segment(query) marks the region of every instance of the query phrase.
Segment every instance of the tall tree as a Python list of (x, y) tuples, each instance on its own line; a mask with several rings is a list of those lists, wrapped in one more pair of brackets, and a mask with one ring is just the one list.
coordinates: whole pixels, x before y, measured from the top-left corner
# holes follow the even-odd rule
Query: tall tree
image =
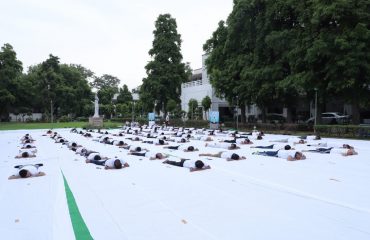
[(181, 89), (181, 83), (187, 80), (187, 74), (184, 63), (182, 63), (181, 44), (181, 36), (177, 32), (177, 27), (176, 20), (169, 14), (163, 14), (158, 17), (155, 23), (153, 46), (149, 53), (152, 59), (146, 66), (147, 77), (143, 79), (143, 83), (141, 89), (140, 96), (143, 102), (148, 106), (152, 106), (155, 100), (157, 110), (162, 110), (166, 115), (167, 109), (167, 102), (171, 99), (180, 102), (179, 98)]
[(0, 55), (0, 119), (7, 119), (9, 111), (10, 106), (16, 101), (16, 80), (21, 76), (22, 72), (22, 63), (17, 59), (16, 54), (13, 48), (10, 44), (6, 44), (1, 48)]
[(133, 100), (131, 92), (129, 91), (127, 86), (125, 83), (121, 89), (120, 88), (119, 94), (117, 98), (117, 103), (127, 103), (132, 101)]

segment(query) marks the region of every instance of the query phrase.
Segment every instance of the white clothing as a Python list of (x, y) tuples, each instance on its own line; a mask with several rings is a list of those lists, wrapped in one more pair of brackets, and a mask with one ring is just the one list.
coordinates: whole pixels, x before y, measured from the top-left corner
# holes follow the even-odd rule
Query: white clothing
[[(183, 166), (183, 167), (190, 168), (196, 168), (195, 163), (197, 160), (185, 160)], [(209, 165), (203, 162), (204, 164), (204, 165), (202, 169), (203, 169), (209, 166)]]
[(213, 143), (206, 145), (209, 147), (216, 148), (220, 148), (227, 149), (231, 146), (230, 145), (229, 143)]
[(146, 152), (145, 155), (146, 158), (156, 158), (156, 152)]
[(99, 153), (93, 153), (89, 154), (90, 155), (86, 158), (89, 160), (94, 160), (95, 156), (100, 156), (101, 157)]
[(26, 170), (30, 172), (32, 176), (36, 176), (40, 172), (36, 166), (32, 165), (26, 165), (24, 166), (18, 170), (16, 174), (14, 174), (15, 176), (20, 177), (19, 173), (20, 171), (25, 169)]
[(233, 153), (231, 152), (226, 151), (221, 153), (221, 158), (226, 159), (231, 159), (231, 157)]
[(119, 160), (121, 162), (122, 166), (127, 162), (121, 159), (116, 158), (114, 159), (109, 159), (105, 162), (105, 166), (111, 168), (115, 168), (114, 165), (115, 160)]
[(288, 159), (289, 156), (293, 158), (294, 158), (295, 155), (297, 151), (295, 150), (279, 150), (277, 155), (279, 158)]
[(346, 155), (348, 151), (348, 149), (340, 148), (333, 148), (332, 150), (331, 148), (330, 154), (335, 154)]

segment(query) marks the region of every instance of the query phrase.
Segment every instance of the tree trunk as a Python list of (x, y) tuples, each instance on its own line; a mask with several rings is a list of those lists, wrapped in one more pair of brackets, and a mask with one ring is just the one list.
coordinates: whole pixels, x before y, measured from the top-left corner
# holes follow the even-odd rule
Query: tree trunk
[(357, 101), (353, 103), (352, 104), (352, 123), (358, 125), (356, 124), (360, 124), (360, 110), (358, 102)]
[(240, 109), (241, 107), (241, 123), (246, 123), (246, 108), (245, 104), (241, 104)]

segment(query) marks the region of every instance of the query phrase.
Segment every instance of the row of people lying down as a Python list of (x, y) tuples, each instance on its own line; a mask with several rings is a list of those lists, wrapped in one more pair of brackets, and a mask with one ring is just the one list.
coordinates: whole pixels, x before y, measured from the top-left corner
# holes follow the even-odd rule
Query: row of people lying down
[[(291, 149), (290, 145), (286, 145), (283, 149), (277, 144), (273, 144), (265, 146), (251, 146), (251, 148), (258, 148), (267, 149), (280, 148), (274, 151), (256, 152), (253, 154), (269, 156), (274, 156), (286, 159), (291, 161), (296, 160), (301, 160), (306, 159), (305, 155), (302, 152), (316, 152), (323, 153), (340, 154), (343, 156), (348, 156), (357, 154), (353, 147), (347, 144), (342, 144), (324, 143), (315, 143), (307, 144), (307, 146), (331, 146), (327, 148), (320, 148), (303, 150), (301, 152)], [(307, 136), (303, 137), (292, 137), (284, 139), (270, 141), (273, 142), (284, 143), (301, 144), (305, 144), (308, 142), (304, 140), (321, 140), (320, 136)], [(224, 144), (229, 143), (234, 141), (230, 141), (224, 140), (223, 143), (208, 143), (204, 146), (208, 147), (221, 148), (230, 150), (239, 149), (239, 147), (234, 144)], [(165, 148), (173, 149), (177, 149), (181, 146), (170, 146)], [(134, 153), (140, 156), (147, 156), (149, 153)], [(250, 142), (249, 139), (245, 139), (245, 144), (251, 144), (251, 140)], [(192, 146), (188, 146), (189, 151), (193, 151), (194, 147)], [(162, 143), (157, 139), (159, 142), (155, 145), (167, 145)], [(214, 154), (209, 154), (209, 156), (216, 155)], [(136, 147), (139, 149), (141, 147)], [(143, 141), (144, 143), (147, 141)], [(336, 146), (336, 148), (333, 147)]]
[[(102, 166), (106, 169), (119, 169), (129, 167), (129, 164), (124, 160), (116, 157), (111, 159), (107, 157), (103, 157), (100, 153), (90, 150), (86, 149), (74, 142), (70, 143), (66, 140), (62, 142), (65, 144), (67, 143), (68, 148), (76, 152), (76, 153), (86, 157), (85, 163), (91, 163)], [(143, 153), (139, 152), (142, 150), (140, 147), (135, 149), (131, 147), (129, 154), (146, 157), (151, 160), (160, 159), (158, 160), (165, 159), (169, 156), (162, 153), (157, 153), (147, 152)], [(199, 160), (194, 161), (190, 160), (186, 160), (186, 164), (183, 166), (190, 169), (190, 171), (197, 171), (211, 168), (208, 165), (204, 164), (203, 161)], [(61, 136), (57, 136), (53, 138), (61, 138)], [(60, 141), (56, 141), (56, 143), (60, 143)]]
[[(16, 169), (14, 174), (9, 177), (8, 179), (14, 179), (25, 178), (43, 176), (46, 174), (38, 169), (44, 164), (40, 163), (38, 164), (30, 164), (18, 165), (14, 167)], [(37, 148), (34, 144), (35, 141), (28, 133), (21, 137), (20, 142), (22, 145), (19, 150), (19, 154), (14, 157), (16, 158), (27, 158), (36, 157), (35, 153), (37, 152)]]

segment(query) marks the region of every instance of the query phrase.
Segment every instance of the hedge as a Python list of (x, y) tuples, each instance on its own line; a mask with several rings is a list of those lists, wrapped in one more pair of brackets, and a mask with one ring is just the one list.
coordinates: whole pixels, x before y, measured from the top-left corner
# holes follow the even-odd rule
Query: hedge
[(317, 134), (319, 134), (325, 136), (336, 137), (357, 138), (362, 138), (369, 139), (370, 137), (370, 126), (347, 125), (317, 125), (315, 128)]

